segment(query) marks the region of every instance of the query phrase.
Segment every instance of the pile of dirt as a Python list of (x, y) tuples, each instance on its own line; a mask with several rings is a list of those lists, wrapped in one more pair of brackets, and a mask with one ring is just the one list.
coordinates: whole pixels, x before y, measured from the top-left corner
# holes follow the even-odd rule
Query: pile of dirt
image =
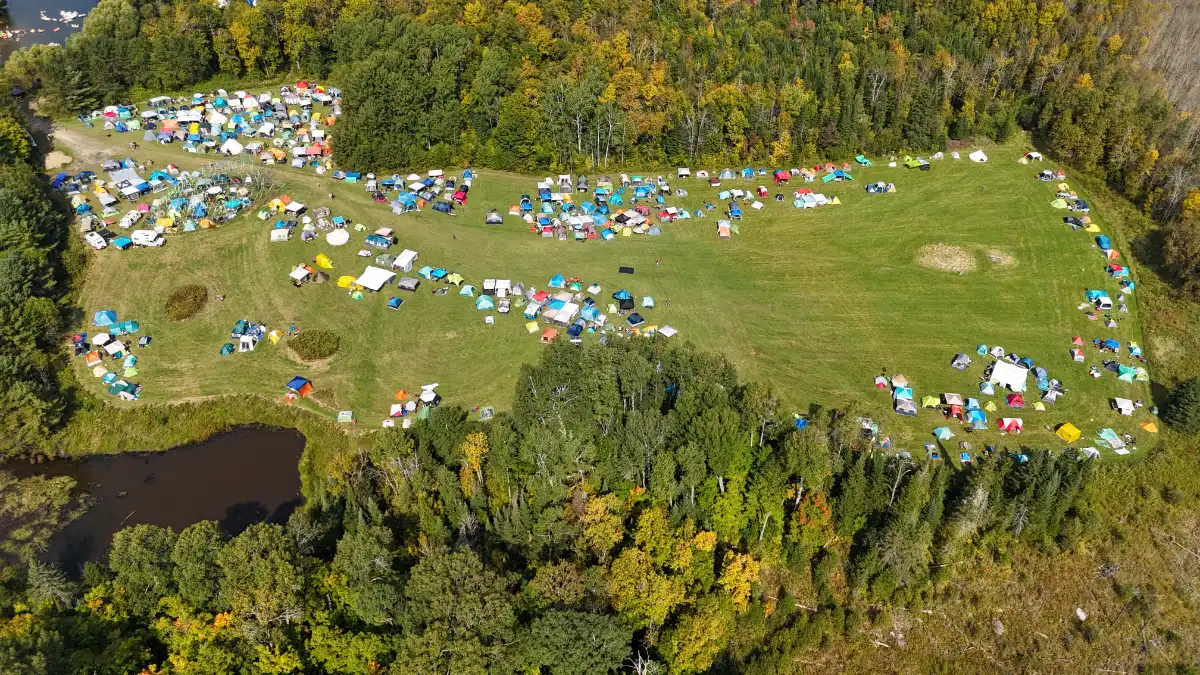
[(919, 250), (917, 256), (917, 264), (935, 270), (961, 274), (975, 271), (977, 267), (976, 257), (969, 251), (961, 247), (939, 243), (934, 245), (926, 245)]
[(1010, 267), (1016, 264), (1015, 258), (1009, 252), (999, 249), (988, 249), (985, 253), (989, 261), (996, 266), (1005, 268)]

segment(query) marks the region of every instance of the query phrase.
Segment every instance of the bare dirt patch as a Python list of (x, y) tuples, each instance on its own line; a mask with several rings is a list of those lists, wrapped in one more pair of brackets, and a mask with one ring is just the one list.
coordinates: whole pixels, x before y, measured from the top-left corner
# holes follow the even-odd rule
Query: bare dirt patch
[(1001, 249), (989, 249), (984, 252), (989, 260), (994, 266), (1005, 268), (1014, 266), (1016, 262), (1015, 258), (1008, 252)]
[(52, 134), (53, 139), (56, 145), (60, 145), (70, 150), (76, 159), (85, 164), (93, 164), (98, 163), (110, 155), (111, 151), (102, 141), (92, 138), (78, 130), (60, 126), (56, 126)]
[(975, 254), (961, 247), (939, 243), (934, 245), (926, 245), (919, 250), (917, 256), (917, 264), (935, 270), (961, 274), (976, 271), (978, 263)]
[(47, 154), (45, 158), (45, 168), (48, 170), (53, 170), (68, 166), (74, 162), (72, 157), (61, 151), (55, 150)]

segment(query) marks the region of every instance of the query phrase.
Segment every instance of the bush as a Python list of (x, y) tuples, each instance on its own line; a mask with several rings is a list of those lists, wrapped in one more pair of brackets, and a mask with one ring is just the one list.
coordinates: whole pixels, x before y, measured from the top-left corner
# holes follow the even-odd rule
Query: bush
[(1200, 432), (1200, 378), (1193, 378), (1180, 384), (1171, 391), (1163, 415), (1163, 420), (1181, 432), (1186, 434), (1193, 435)]
[(291, 348), (300, 359), (309, 361), (327, 358), (336, 353), (340, 346), (340, 338), (337, 334), (327, 330), (314, 330), (302, 332), (288, 341)]
[(197, 314), (206, 304), (208, 297), (208, 292), (206, 286), (195, 284), (190, 284), (175, 289), (167, 299), (165, 308), (168, 318), (175, 321), (185, 320)]

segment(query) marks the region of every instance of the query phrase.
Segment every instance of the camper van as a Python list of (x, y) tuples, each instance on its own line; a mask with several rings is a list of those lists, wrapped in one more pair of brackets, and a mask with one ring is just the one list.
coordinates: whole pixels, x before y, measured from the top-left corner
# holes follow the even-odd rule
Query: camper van
[(165, 239), (158, 233), (152, 230), (135, 230), (130, 234), (130, 238), (135, 245), (146, 247), (158, 247), (165, 244)]

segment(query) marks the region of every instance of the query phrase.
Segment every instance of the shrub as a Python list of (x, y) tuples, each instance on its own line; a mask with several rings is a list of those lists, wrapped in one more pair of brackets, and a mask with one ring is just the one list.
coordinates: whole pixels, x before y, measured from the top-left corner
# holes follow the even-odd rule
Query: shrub
[(206, 304), (208, 297), (208, 292), (205, 286), (197, 284), (190, 284), (175, 289), (167, 299), (165, 308), (168, 318), (175, 321), (185, 320), (197, 314)]
[(1193, 435), (1200, 432), (1200, 378), (1193, 378), (1176, 386), (1170, 393), (1163, 415), (1163, 420), (1183, 433)]
[(337, 334), (327, 330), (314, 330), (302, 332), (288, 341), (291, 348), (300, 359), (310, 361), (328, 358), (337, 352), (340, 346), (340, 338)]

